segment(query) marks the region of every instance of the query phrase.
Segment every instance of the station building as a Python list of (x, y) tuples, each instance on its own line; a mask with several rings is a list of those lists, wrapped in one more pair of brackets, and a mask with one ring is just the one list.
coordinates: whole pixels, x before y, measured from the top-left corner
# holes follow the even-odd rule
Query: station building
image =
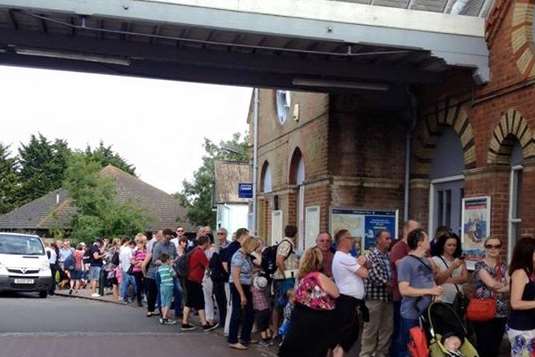
[[(484, 84), (475, 80), (470, 71), (452, 69), (443, 83), (407, 87), (402, 99), (382, 96), (376, 88), (357, 92), (340, 90), (327, 94), (265, 89), (259, 90), (258, 100), (257, 151), (257, 207), (256, 228), (260, 236), (276, 241), (284, 224), (296, 224), (300, 229), (298, 245), (301, 249), (313, 245), (314, 232), (331, 230), (331, 209), (340, 207), (391, 210), (399, 211), (398, 222), (408, 217), (418, 220), (432, 234), (437, 227), (445, 225), (460, 234), (463, 226), (463, 198), (485, 197), (489, 206), (488, 226), (483, 234), (502, 239), (508, 255), (517, 238), (535, 233), (535, 58), (533, 27), (535, 1), (515, 1), (497, 0), (487, 19), (486, 38), (489, 50), (490, 80)], [(254, 132), (254, 104), (253, 100), (249, 116), (250, 130)], [(307, 214), (314, 215), (314, 220), (307, 220)]]

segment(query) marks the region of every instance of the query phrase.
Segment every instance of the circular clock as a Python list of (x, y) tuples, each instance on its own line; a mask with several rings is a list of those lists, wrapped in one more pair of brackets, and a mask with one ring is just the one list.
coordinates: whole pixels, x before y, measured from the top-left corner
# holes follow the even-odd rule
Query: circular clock
[(285, 123), (290, 113), (291, 99), (291, 95), (290, 91), (286, 90), (276, 90), (276, 104), (277, 114), (278, 120), (281, 125)]

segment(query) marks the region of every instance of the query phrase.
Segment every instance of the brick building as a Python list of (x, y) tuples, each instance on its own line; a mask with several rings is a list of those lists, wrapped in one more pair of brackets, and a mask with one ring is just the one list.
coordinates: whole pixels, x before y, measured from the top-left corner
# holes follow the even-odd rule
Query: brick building
[[(399, 221), (408, 216), (417, 219), (432, 233), (439, 225), (446, 225), (460, 233), (462, 225), (462, 199), (481, 196), (490, 197), (490, 234), (502, 240), (510, 253), (512, 244), (523, 234), (535, 234), (535, 168), (535, 45), (533, 38), (533, 20), (535, 1), (511, 0), (497, 0), (487, 19), (486, 37), (490, 55), (490, 80), (483, 84), (477, 83), (470, 71), (451, 69), (446, 79), (440, 84), (422, 84), (406, 87), (406, 98), (388, 98), (374, 93), (341, 91), (328, 94), (280, 91), (264, 89), (259, 91), (258, 118), (257, 229), (260, 236), (277, 238), (282, 224), (297, 224), (301, 229), (300, 248), (313, 244), (306, 231), (306, 215), (310, 208), (317, 217), (317, 230), (330, 230), (330, 209), (338, 207), (399, 210)], [(253, 104), (249, 119), (253, 131)]]

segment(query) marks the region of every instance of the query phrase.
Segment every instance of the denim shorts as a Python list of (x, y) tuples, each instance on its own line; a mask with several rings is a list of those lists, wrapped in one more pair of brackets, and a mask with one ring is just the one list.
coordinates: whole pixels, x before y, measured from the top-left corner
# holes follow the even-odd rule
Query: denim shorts
[(102, 267), (98, 266), (91, 266), (89, 270), (88, 280), (99, 280), (100, 278), (100, 274)]
[(73, 271), (70, 271), (72, 281), (73, 280), (81, 280), (83, 272), (80, 270), (72, 270)]

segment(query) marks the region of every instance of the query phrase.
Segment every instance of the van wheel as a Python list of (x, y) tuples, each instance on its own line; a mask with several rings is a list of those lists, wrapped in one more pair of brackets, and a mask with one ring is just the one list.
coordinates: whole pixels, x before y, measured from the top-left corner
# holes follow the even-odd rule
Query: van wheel
[(48, 292), (46, 291), (40, 291), (39, 293), (39, 297), (42, 298), (47, 298)]

